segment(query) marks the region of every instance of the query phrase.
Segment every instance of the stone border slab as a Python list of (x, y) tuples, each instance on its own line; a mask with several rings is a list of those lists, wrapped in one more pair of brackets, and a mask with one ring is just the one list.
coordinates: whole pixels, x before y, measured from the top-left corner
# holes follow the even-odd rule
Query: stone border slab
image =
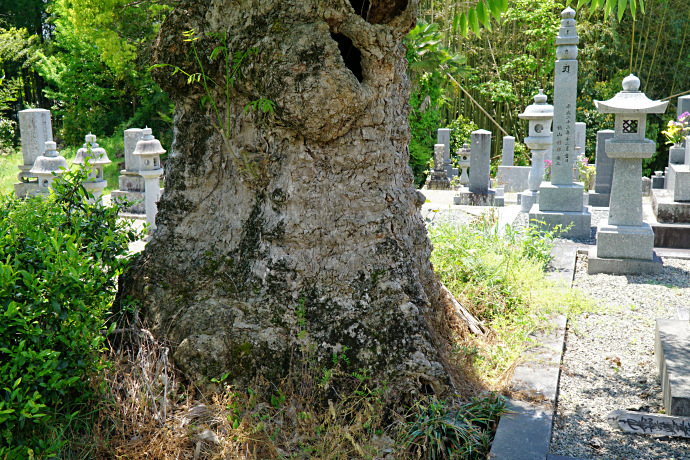
[(690, 357), (688, 353), (688, 343), (690, 343), (690, 325), (688, 321), (665, 319), (657, 319), (655, 331), (655, 356), (659, 371), (659, 376), (661, 381), (664, 405), (667, 414), (678, 416), (690, 416)]

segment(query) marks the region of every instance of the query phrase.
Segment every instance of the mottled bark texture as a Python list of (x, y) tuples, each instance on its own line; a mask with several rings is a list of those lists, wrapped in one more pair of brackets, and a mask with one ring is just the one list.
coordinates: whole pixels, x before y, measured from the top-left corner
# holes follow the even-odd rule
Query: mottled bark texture
[[(155, 76), (175, 101), (174, 136), (154, 237), (124, 280), (121, 292), (142, 299), (144, 313), (154, 332), (173, 342), (175, 363), (193, 378), (216, 377), (230, 372), (229, 381), (240, 385), (259, 373), (271, 379), (284, 376), (291, 360), (300, 358), (297, 330), (304, 329), (321, 365), (330, 364), (332, 355), (346, 348), (352, 370), (369, 369), (372, 375), (387, 379), (400, 395), (423, 391), (443, 393), (452, 387), (452, 379), (443, 364), (443, 326), (453, 320), (447, 292), (442, 290), (429, 260), (431, 247), (420, 212), (423, 196), (415, 190), (408, 162), (408, 98), (410, 89), (402, 40), (415, 22), (416, 0), (365, 1), (347, 0), (186, 0), (165, 20), (156, 45), (155, 60), (192, 71), (198, 69), (182, 32), (194, 28), (199, 39), (196, 43), (207, 73), (220, 85), (215, 96), (230, 132), (228, 148), (211, 124), (215, 119), (210, 107), (199, 104), (204, 90), (162, 67)], [(230, 106), (226, 120), (224, 62), (208, 58), (219, 39), (213, 32), (228, 33), (232, 51), (258, 50), (242, 63), (242, 75), (230, 90)], [(244, 110), (248, 103), (263, 97), (276, 103), (273, 115)]]

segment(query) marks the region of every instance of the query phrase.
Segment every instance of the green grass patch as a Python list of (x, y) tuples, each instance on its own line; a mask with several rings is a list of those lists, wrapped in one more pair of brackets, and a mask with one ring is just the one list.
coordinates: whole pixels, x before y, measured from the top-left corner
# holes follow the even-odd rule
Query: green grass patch
[(489, 327), (490, 332), (481, 337), (469, 336), (459, 339), (455, 349), (461, 361), (470, 365), (475, 375), (490, 387), (499, 385), (520, 355), (534, 341), (529, 335), (538, 330), (549, 327), (548, 319), (560, 313), (573, 317), (592, 308), (592, 302), (580, 292), (545, 279), (544, 269), (551, 258), (550, 254), (556, 234), (552, 232), (541, 232), (533, 228), (506, 228), (505, 232), (499, 231), (496, 213), (489, 213), (476, 218), (468, 226), (442, 222), (429, 228), (429, 232), (434, 248), (431, 260), (443, 283), (469, 311)]

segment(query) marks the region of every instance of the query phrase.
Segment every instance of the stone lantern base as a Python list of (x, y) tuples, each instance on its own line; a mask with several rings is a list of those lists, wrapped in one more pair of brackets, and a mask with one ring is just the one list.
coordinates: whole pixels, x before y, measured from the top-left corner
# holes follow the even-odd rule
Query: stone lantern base
[(663, 271), (663, 264), (661, 259), (654, 251), (654, 232), (649, 224), (645, 223), (640, 226), (628, 226), (603, 224), (598, 227), (597, 234), (597, 247), (589, 251), (588, 274), (601, 273), (624, 274), (659, 273)]

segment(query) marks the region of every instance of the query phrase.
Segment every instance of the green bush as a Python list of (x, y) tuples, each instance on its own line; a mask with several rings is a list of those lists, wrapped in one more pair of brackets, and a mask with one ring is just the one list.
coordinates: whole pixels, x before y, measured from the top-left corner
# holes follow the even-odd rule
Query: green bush
[(0, 196), (0, 323), (0, 458), (26, 458), (58, 455), (66, 442), (65, 433), (98, 389), (91, 379), (105, 365), (98, 356), (104, 342), (105, 318), (116, 289), (116, 280), (127, 262), (128, 243), (139, 237), (133, 229), (117, 220), (118, 208), (84, 204), (85, 190), (81, 184), (87, 174), (85, 170), (67, 173), (54, 181), (56, 193), (46, 198), (32, 198), (22, 201), (10, 196)]

